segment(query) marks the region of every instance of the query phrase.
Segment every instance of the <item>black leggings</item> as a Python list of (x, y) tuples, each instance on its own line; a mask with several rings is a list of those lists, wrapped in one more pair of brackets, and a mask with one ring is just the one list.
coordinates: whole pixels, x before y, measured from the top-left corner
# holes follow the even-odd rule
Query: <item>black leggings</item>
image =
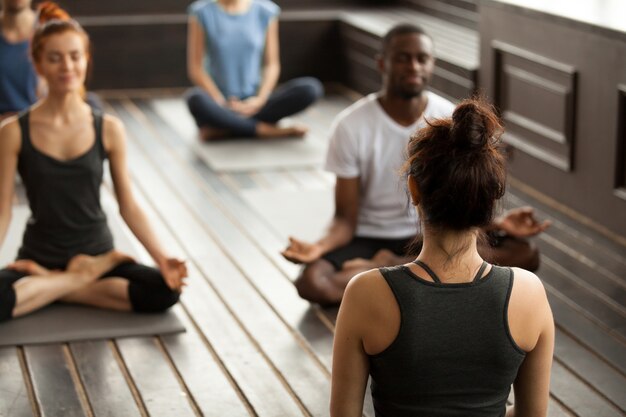
[[(166, 310), (177, 302), (179, 298), (179, 294), (168, 287), (159, 269), (131, 262), (118, 265), (99, 278), (104, 279), (114, 277), (123, 278), (129, 281), (129, 298), (133, 311), (140, 312), (160, 312)], [(13, 284), (28, 274), (8, 269), (0, 269), (0, 322), (10, 319), (16, 302)]]

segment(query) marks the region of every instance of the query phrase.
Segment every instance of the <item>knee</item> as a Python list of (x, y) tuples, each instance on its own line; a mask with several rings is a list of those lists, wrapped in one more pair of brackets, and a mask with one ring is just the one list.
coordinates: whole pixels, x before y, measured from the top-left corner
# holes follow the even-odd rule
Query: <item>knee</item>
[(200, 89), (197, 87), (192, 87), (185, 92), (183, 96), (187, 105), (191, 107), (194, 104), (198, 101), (201, 93)]
[(300, 275), (295, 282), (295, 286), (300, 297), (308, 301), (324, 305), (335, 304), (339, 302), (333, 294), (335, 292), (330, 278), (328, 275), (332, 272), (316, 263), (313, 263), (305, 267)]
[(133, 311), (144, 313), (156, 313), (165, 311), (178, 302), (180, 297), (180, 293), (171, 290), (165, 283), (159, 273), (151, 285), (135, 285), (131, 282), (129, 286), (129, 295)]
[(300, 79), (300, 93), (308, 102), (312, 103), (323, 97), (324, 93), (324, 88), (321, 82), (317, 79), (313, 77), (304, 77)]
[(538, 270), (540, 265), (540, 253), (536, 245), (532, 242), (526, 242), (526, 247), (524, 251), (523, 261), (524, 265), (520, 267), (532, 272), (533, 272)]

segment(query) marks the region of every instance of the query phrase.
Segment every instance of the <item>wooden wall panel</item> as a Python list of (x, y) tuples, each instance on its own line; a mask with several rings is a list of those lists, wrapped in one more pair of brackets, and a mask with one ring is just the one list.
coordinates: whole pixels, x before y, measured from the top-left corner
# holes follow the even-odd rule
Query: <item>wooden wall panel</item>
[(140, 23), (124, 22), (113, 22), (109, 25), (99, 24), (86, 24), (85, 28), (92, 39), (94, 62), (93, 72), (88, 87), (94, 89), (155, 88), (181, 87), (189, 85), (186, 70), (186, 21), (183, 16), (178, 22), (149, 21)]
[(533, 53), (496, 40), (492, 45), (495, 57), (494, 63), (495, 85), (494, 101), (502, 113), (507, 129), (504, 140), (518, 149), (564, 171), (570, 171), (572, 167), (572, 157), (575, 126), (576, 71), (572, 66)]
[(616, 152), (615, 195), (620, 198), (626, 200), (626, 85), (618, 85), (618, 99), (619, 103), (618, 108), (618, 122), (616, 146)]
[(506, 120), (506, 128), (512, 133), (505, 139), (515, 145), (508, 166), (511, 176), (563, 206), (577, 219), (594, 225), (606, 235), (620, 239), (626, 237), (626, 198), (623, 198), (624, 150), (623, 133), (617, 132), (625, 113), (619, 108), (618, 85), (626, 86), (626, 41), (618, 34), (611, 36), (608, 31), (538, 13), (526, 13), (513, 6), (505, 6), (495, 0), (480, 0), (481, 65), (479, 88), (499, 105)]

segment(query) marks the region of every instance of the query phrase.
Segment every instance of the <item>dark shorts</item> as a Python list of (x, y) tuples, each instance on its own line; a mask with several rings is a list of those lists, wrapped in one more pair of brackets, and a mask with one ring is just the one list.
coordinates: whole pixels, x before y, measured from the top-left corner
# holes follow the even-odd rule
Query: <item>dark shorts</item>
[[(100, 279), (115, 277), (127, 279), (129, 283), (129, 299), (134, 312), (156, 312), (165, 310), (176, 303), (179, 298), (179, 293), (171, 290), (165, 282), (162, 275), (158, 269), (140, 264), (130, 262), (118, 265), (100, 277)], [(0, 322), (10, 319), (15, 305), (15, 292), (12, 285), (27, 274), (8, 269), (0, 269)]]
[(334, 266), (335, 270), (340, 270), (344, 262), (356, 258), (371, 259), (380, 249), (387, 249), (399, 256), (405, 256), (409, 253), (409, 249), (414, 238), (392, 239), (388, 239), (364, 237), (354, 237), (348, 244), (325, 254), (322, 258), (328, 261)]

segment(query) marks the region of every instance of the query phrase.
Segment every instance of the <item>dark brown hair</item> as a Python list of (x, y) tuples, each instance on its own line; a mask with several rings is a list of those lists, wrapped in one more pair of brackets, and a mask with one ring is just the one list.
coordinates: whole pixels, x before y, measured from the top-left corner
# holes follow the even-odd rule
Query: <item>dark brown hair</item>
[(504, 195), (506, 178), (505, 161), (500, 148), (500, 137), (503, 132), (503, 128), (491, 105), (480, 98), (463, 100), (456, 108), (451, 118), (427, 121), (427, 126), (417, 132), (412, 136), (408, 145), (408, 159), (404, 166), (404, 172), (414, 178), (418, 186), (420, 197), (420, 214), (425, 224), (438, 229), (454, 230), (458, 231), (490, 224), (493, 218), (497, 201)]

